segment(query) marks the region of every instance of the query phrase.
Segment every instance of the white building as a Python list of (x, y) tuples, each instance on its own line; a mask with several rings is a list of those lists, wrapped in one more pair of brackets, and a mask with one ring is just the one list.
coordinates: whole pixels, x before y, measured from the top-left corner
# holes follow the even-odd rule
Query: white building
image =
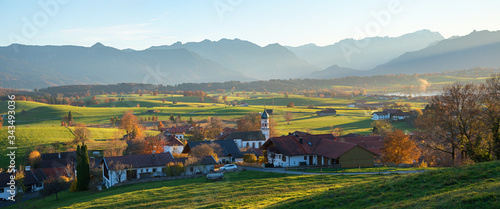
[(170, 136), (166, 136), (164, 139), (166, 142), (165, 146), (163, 147), (164, 151), (162, 152), (167, 153), (167, 152), (179, 154), (182, 153), (182, 152), (184, 145), (179, 139), (171, 135)]
[(270, 132), (269, 119), (269, 115), (267, 111), (265, 109), (264, 111), (261, 115), (261, 131), (264, 136), (265, 136), (265, 140), (268, 140), (270, 137)]
[(390, 119), (390, 115), (389, 113), (379, 112), (375, 112), (374, 114), (373, 112), (372, 119), (373, 120), (383, 120)]
[[(217, 163), (213, 157), (209, 156), (199, 159), (179, 158), (175, 158), (169, 153), (161, 153), (157, 154), (133, 155), (113, 157), (104, 157), (100, 164), (103, 166), (103, 180), (106, 187), (110, 187), (120, 182), (128, 181), (136, 179), (143, 179), (155, 177), (161, 177), (166, 176), (167, 167), (166, 165), (170, 163), (176, 163), (180, 162), (184, 164), (184, 171), (180, 175), (192, 175), (198, 173), (208, 173), (214, 170), (214, 165)], [(124, 168), (119, 165), (126, 165)]]

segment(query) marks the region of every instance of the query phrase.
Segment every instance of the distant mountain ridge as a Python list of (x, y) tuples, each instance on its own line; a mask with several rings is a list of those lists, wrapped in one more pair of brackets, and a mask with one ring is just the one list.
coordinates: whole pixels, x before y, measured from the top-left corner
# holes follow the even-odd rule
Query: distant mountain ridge
[(475, 31), (465, 36), (451, 38), (439, 42), (421, 50), (412, 52), (408, 52), (389, 62), (376, 67), (369, 73), (372, 75), (397, 74), (428, 73), (467, 69), (478, 67), (495, 68), (500, 67), (500, 31)]
[(302, 60), (292, 52), (286, 48), (278, 44), (272, 44), (262, 47), (248, 41), (244, 41), (239, 39), (222, 39), (218, 41), (205, 40), (201, 42), (190, 42), (183, 44), (179, 42), (169, 45), (150, 47), (148, 50), (177, 49), (183, 48), (196, 53), (203, 57), (213, 61), (219, 63), (227, 68), (241, 73), (248, 77), (262, 80), (275, 79), (279, 78), (284, 79), (301, 77), (320, 69)]
[[(16, 44), (0, 48), (0, 88), (30, 89), (61, 85), (84, 84), (143, 83), (170, 85), (185, 83), (202, 83), (209, 82), (242, 81), (300, 78), (327, 79), (340, 77), (397, 74), (428, 73), (468, 69), (479, 67), (492, 68), (500, 68), (500, 31), (475, 31), (465, 36), (459, 36), (441, 40), (442, 36), (438, 33), (423, 30), (395, 38), (377, 37), (360, 40), (369, 42), (359, 54), (355, 53), (351, 56), (352, 60), (346, 63), (344, 55), (337, 51), (341, 45), (357, 43), (351, 38), (326, 47), (318, 47), (314, 45), (306, 45), (299, 47), (285, 47), (278, 44), (272, 44), (262, 47), (251, 42), (237, 39), (222, 39), (218, 41), (205, 40), (200, 42), (176, 43), (169, 45), (152, 47), (141, 51), (128, 49), (120, 50), (97, 43), (91, 47), (73, 46), (32, 46)], [(321, 60), (331, 56), (333, 64), (323, 68), (315, 67), (308, 58), (315, 57)], [(362, 66), (370, 66), (389, 58), (393, 58), (366, 71)], [(322, 53), (336, 48), (337, 52), (328, 54)], [(416, 49), (420, 47), (423, 49), (402, 52), (402, 50)], [(357, 64), (360, 68), (350, 67)]]
[(375, 37), (365, 38), (361, 40), (347, 39), (342, 40), (334, 44), (322, 47), (311, 44), (295, 47), (287, 47), (299, 57), (311, 64), (324, 69), (333, 65), (337, 65), (360, 70), (369, 70), (381, 64), (383, 64), (407, 52), (419, 50), (444, 39), (442, 35), (437, 32), (432, 32), (428, 30), (421, 30), (413, 33), (406, 34), (398, 37)]

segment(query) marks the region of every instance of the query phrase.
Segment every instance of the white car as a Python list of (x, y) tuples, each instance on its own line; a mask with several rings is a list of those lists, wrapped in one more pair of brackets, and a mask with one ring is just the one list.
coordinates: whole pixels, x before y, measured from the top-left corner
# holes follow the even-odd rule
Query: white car
[(234, 164), (228, 164), (224, 165), (225, 166), (219, 168), (219, 170), (236, 170), (238, 169), (236, 165)]

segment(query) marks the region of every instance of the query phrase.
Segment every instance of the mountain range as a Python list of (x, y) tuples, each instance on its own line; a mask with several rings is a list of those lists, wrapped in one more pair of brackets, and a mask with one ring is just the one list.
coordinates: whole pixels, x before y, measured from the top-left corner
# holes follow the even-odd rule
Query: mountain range
[(138, 51), (129, 49), (121, 50), (98, 43), (90, 47), (74, 46), (34, 46), (15, 44), (0, 48), (0, 88), (29, 89), (60, 85), (81, 84), (104, 84), (130, 82), (170, 85), (184, 83), (217, 82), (233, 80), (243, 81), (300, 78), (328, 79), (338, 77), (406, 73), (404, 74), (436, 72), (465, 69), (477, 67), (500, 67), (500, 60), (496, 59), (500, 54), (500, 31), (475, 31), (465, 36), (445, 39), (438, 33), (426, 29), (398, 37), (372, 37), (359, 40), (347, 39), (334, 44), (322, 47), (310, 44), (297, 47), (292, 47), (273, 44), (262, 47), (251, 42), (238, 39), (222, 39), (218, 41), (205, 40), (200, 42), (176, 43), (171, 45), (155, 46), (145, 50)]

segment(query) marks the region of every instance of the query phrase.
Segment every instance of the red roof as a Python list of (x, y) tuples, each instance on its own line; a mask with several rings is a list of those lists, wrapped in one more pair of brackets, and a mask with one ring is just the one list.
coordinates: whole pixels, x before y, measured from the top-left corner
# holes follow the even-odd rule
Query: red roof
[(356, 144), (377, 154), (377, 155), (381, 155), (381, 151), (380, 149), (384, 147), (383, 139), (382, 136), (358, 136), (356, 137), (340, 137), (336, 140), (338, 141)]
[(184, 146), (184, 144), (178, 139), (174, 136), (172, 135), (168, 136), (167, 135), (165, 140), (166, 142), (165, 146)]
[(162, 129), (162, 132), (177, 133), (184, 133), (188, 132), (191, 127), (190, 125), (186, 125), (184, 126), (176, 126), (168, 128), (166, 128)]
[[(261, 149), (266, 149), (270, 148), (274, 150), (287, 156), (306, 155), (318, 155), (336, 159), (345, 153), (358, 145), (353, 143), (343, 142), (335, 140), (335, 136), (328, 134), (322, 134), (318, 135), (314, 135), (296, 136), (292, 135), (277, 137), (272, 138), (262, 145)], [(275, 144), (273, 148), (271, 148), (271, 144)], [(371, 152), (373, 151), (367, 150)]]

